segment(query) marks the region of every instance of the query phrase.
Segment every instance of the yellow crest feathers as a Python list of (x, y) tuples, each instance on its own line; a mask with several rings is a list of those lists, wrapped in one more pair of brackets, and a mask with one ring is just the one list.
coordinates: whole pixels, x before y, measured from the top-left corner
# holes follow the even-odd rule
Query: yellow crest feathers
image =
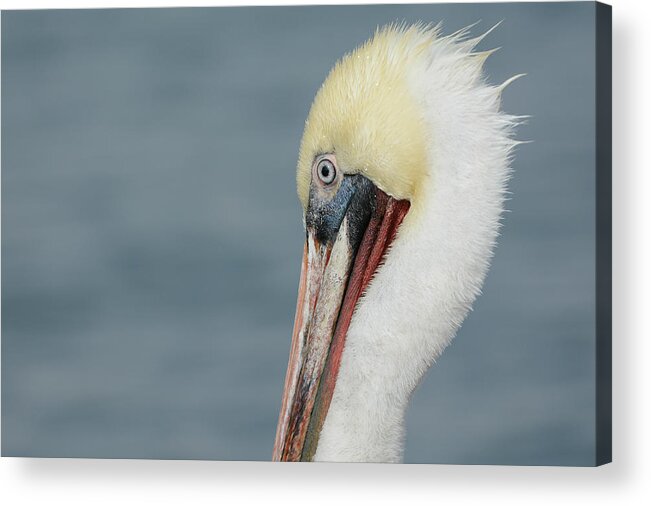
[(297, 173), (297, 190), (303, 206), (307, 207), (312, 165), (315, 157), (325, 153), (335, 153), (341, 170), (347, 174), (362, 173), (384, 191), (396, 198), (411, 198), (423, 174), (427, 169), (427, 147), (426, 130), (417, 104), (408, 86), (407, 79), (410, 63), (427, 51), (436, 36), (436, 29), (418, 26), (390, 26), (378, 30), (370, 40), (342, 58), (332, 69), (317, 93), (308, 116), (300, 149)]

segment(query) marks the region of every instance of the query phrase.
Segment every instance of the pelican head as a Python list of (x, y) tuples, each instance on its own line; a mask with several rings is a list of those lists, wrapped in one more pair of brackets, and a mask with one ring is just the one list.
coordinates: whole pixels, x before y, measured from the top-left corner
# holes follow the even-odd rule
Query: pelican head
[(336, 64), (316, 95), (305, 126), (297, 168), (297, 190), (303, 209), (306, 235), (294, 329), (273, 458), (285, 461), (401, 461), (403, 452), (404, 414), (411, 394), (425, 372), (450, 342), (480, 291), (498, 233), (512, 149), (518, 143), (511, 138), (517, 119), (500, 111), (500, 93), (507, 83), (494, 87), (485, 81), (481, 66), (490, 52), (473, 52), (482, 37), (468, 39), (468, 29), (443, 37), (438, 27), (402, 26), (380, 28), (372, 38)]

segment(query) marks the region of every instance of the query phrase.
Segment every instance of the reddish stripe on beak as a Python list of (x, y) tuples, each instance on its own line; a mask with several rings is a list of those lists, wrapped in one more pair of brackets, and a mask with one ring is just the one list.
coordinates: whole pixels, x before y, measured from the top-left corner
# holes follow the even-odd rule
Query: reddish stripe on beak
[(319, 244), (309, 232), (304, 251), (292, 343), (273, 455), (274, 461), (312, 461), (317, 448), (319, 437), (333, 396), (348, 331), (358, 300), (367, 287), (381, 262), (410, 206), (409, 201), (393, 199), (377, 188), (376, 198), (370, 218), (356, 252), (352, 251), (348, 237), (348, 218), (344, 218), (335, 243), (329, 246)]

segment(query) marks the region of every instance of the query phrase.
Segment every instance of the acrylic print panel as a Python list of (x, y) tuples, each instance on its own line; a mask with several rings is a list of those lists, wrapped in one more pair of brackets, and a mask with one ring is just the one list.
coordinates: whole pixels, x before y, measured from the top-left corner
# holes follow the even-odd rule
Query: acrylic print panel
[[(247, 460), (398, 461), (428, 463), (590, 466), (610, 460), (609, 349), (609, 177), (609, 8), (584, 2), (118, 10), (2, 12), (2, 453), (6, 456)], [(521, 72), (528, 76), (502, 87)]]

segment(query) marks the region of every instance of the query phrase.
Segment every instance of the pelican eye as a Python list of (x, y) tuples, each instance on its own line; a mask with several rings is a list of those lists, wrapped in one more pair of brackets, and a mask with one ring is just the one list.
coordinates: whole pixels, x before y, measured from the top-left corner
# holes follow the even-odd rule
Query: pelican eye
[(329, 185), (333, 183), (335, 179), (337, 174), (336, 169), (334, 164), (331, 160), (327, 158), (322, 158), (318, 163), (316, 170), (318, 176), (321, 182), (325, 184), (325, 185)]

